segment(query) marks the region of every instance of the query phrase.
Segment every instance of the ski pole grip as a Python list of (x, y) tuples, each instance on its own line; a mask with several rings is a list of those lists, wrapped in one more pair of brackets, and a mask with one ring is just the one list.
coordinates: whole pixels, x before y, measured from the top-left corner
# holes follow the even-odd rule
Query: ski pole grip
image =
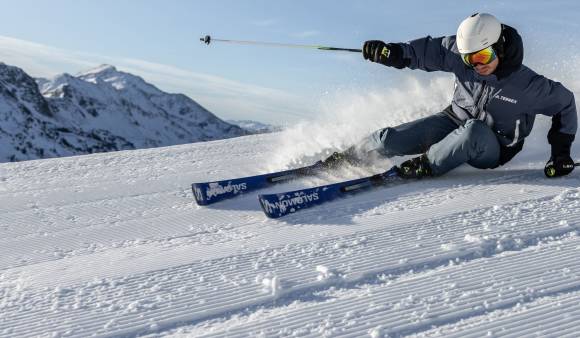
[(210, 35), (206, 35), (205, 37), (200, 38), (200, 41), (206, 43), (204, 44), (209, 45), (211, 41), (211, 39)]

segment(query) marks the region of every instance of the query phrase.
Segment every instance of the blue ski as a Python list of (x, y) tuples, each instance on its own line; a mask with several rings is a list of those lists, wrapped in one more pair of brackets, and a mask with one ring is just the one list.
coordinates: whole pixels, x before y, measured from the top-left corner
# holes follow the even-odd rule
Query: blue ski
[(258, 196), (259, 201), (264, 212), (269, 218), (277, 218), (308, 208), (328, 202), (337, 198), (363, 191), (373, 187), (384, 185), (402, 180), (398, 173), (398, 168), (394, 167), (386, 172), (362, 178), (331, 184), (288, 192), (273, 194), (262, 194)]
[(321, 170), (317, 164), (314, 165), (272, 173), (258, 175), (240, 178), (209, 182), (193, 183), (192, 186), (193, 194), (198, 205), (209, 205), (227, 199), (232, 198), (244, 193), (260, 189), (277, 183), (284, 182), (304, 176), (312, 175)]

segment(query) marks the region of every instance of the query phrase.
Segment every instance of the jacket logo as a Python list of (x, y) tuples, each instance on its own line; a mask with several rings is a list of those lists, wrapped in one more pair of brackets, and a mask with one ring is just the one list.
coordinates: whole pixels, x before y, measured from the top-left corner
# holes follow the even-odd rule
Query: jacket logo
[(501, 95), (500, 94), (502, 90), (501, 88), (497, 93), (494, 94), (493, 98), (495, 98), (501, 100), (505, 102), (508, 102), (513, 104), (517, 104), (518, 100)]
[(504, 95), (500, 95), (495, 98), (497, 98), (503, 101), (508, 102), (513, 104), (517, 104), (518, 101), (515, 99), (503, 96)]

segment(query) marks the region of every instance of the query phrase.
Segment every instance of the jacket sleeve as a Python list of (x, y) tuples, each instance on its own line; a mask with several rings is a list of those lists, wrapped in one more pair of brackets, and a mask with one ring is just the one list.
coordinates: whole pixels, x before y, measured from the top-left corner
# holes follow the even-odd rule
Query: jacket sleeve
[(550, 80), (538, 74), (532, 82), (529, 93), (535, 98), (536, 105), (533, 108), (537, 113), (552, 117), (552, 125), (548, 134), (548, 141), (551, 145), (552, 149), (552, 156), (564, 155), (569, 155), (572, 142), (574, 141), (577, 129), (578, 119), (575, 101), (574, 94), (563, 86), (561, 83)]
[(418, 39), (400, 45), (403, 47), (404, 57), (410, 60), (409, 69), (418, 69), (430, 72), (433, 71), (441, 71), (457, 73), (465, 71), (465, 67), (458, 52), (454, 52), (455, 36), (432, 38), (431, 36)]

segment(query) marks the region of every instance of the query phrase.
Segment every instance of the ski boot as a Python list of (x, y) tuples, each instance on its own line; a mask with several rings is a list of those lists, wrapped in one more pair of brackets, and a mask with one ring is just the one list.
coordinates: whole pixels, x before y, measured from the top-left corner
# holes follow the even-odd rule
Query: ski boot
[(425, 154), (406, 161), (402, 163), (399, 167), (399, 174), (402, 178), (409, 179), (417, 179), (432, 176), (432, 172), (427, 158)]
[(335, 152), (325, 159), (317, 162), (315, 164), (318, 168), (330, 170), (336, 169), (344, 165), (356, 165), (360, 163), (360, 159), (357, 157), (353, 148), (349, 148), (342, 152)]

